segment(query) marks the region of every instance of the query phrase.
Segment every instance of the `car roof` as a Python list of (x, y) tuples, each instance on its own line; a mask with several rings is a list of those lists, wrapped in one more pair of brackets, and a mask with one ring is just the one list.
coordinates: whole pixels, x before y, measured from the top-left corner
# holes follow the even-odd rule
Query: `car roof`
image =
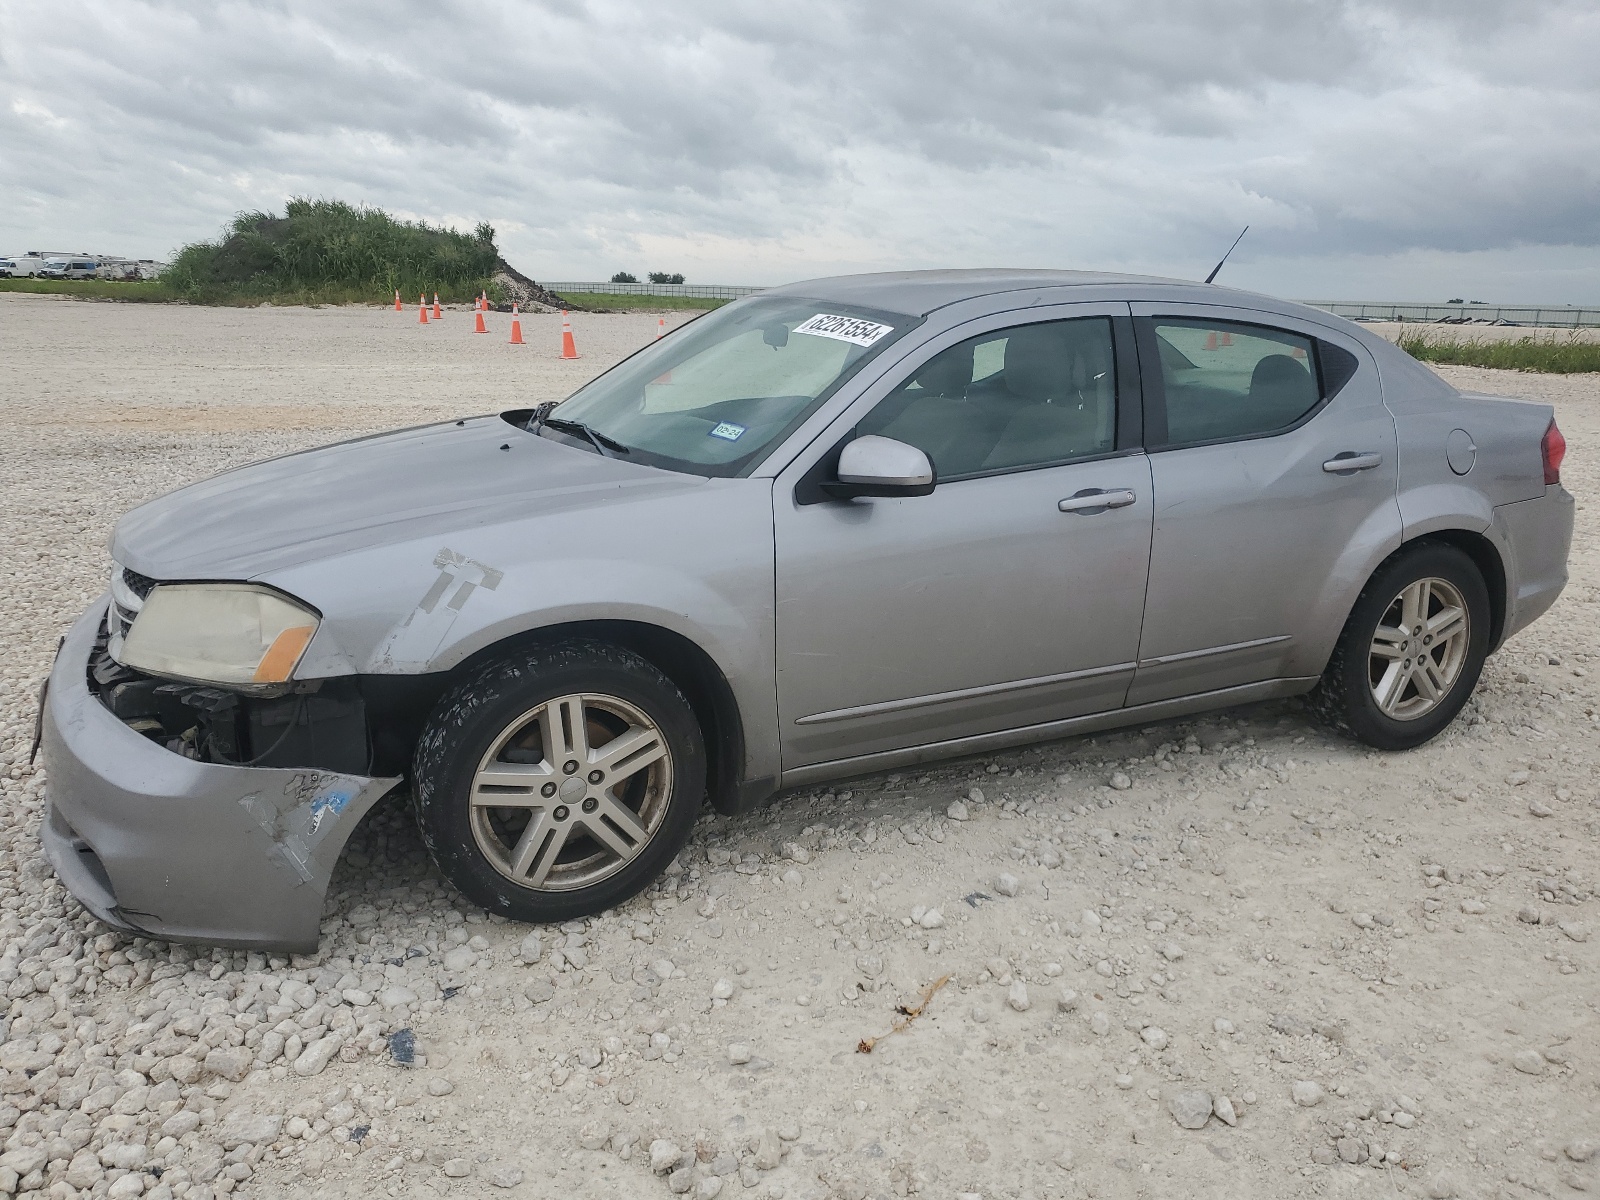
[(1246, 294), (1189, 280), (1106, 272), (1068, 270), (966, 269), (870, 273), (820, 278), (798, 282), (767, 290), (763, 295), (792, 295), (920, 316), (950, 304), (989, 295), (1060, 287), (1114, 288), (1128, 299), (1125, 289), (1158, 288), (1170, 299), (1173, 288), (1194, 291), (1193, 300), (1218, 302), (1225, 296), (1237, 300)]

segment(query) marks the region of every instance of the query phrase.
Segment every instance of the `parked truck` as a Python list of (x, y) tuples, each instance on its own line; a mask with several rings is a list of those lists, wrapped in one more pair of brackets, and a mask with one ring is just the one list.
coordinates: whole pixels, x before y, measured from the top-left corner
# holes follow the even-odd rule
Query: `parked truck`
[(0, 277), (11, 278), (33, 277), (39, 274), (44, 265), (44, 260), (38, 256), (25, 254), (0, 259)]

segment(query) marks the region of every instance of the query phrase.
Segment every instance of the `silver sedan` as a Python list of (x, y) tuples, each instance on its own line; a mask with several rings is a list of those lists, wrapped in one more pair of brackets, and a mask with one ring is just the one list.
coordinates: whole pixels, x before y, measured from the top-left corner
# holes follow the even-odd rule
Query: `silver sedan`
[(1329, 723), (1382, 750), (1413, 748), (1437, 734), (1467, 702), (1487, 655), (1551, 606), (1565, 583), (1574, 505), (1558, 479), (1564, 445), (1548, 406), (1460, 393), (1381, 338), (1323, 312), (1205, 284), (1069, 272), (969, 271), (842, 277), (783, 287), (728, 305), (635, 354), (564, 401), (332, 445), (225, 473), (133, 510), (114, 531), (110, 587), (65, 638), (42, 714), (49, 804), (44, 847), (64, 883), (108, 925), (157, 937), (302, 951), (315, 945), (328, 876), (351, 831), (380, 796), (405, 786), (440, 870), (486, 909), (520, 920), (554, 921), (613, 907), (671, 864), (704, 801), (733, 814), (789, 787), (1304, 692)]

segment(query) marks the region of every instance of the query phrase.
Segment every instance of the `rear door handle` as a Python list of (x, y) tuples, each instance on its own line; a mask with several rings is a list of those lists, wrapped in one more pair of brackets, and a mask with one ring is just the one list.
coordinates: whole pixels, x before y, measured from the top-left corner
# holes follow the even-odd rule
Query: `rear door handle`
[(1377, 467), (1382, 463), (1382, 455), (1377, 453), (1361, 453), (1346, 451), (1323, 463), (1322, 468), (1325, 472), (1337, 474), (1348, 474)]
[(1136, 494), (1131, 489), (1087, 489), (1058, 502), (1058, 509), (1063, 512), (1093, 513), (1110, 509), (1124, 507), (1135, 503)]

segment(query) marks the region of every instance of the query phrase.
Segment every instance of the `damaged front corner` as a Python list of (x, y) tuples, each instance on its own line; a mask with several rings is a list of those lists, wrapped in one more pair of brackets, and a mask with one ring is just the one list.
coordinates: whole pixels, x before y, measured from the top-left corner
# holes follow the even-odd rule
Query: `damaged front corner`
[(399, 776), (378, 777), (322, 768), (251, 766), (198, 760), (168, 749), (128, 726), (90, 690), (90, 662), (103, 628), (104, 606), (95, 606), (73, 627), (53, 669), (42, 718), (41, 753), (48, 786), (40, 837), (46, 857), (67, 889), (106, 925), (155, 938), (266, 951), (308, 953), (316, 949), (328, 883), (348, 836), (376, 802), (399, 784)]
[(251, 791), (237, 801), (270, 841), (273, 859), (295, 876), (297, 885), (308, 884), (325, 891), (348, 835), (371, 808), (399, 782), (399, 777), (374, 778), (308, 770), (271, 772), (280, 777), (274, 788)]

